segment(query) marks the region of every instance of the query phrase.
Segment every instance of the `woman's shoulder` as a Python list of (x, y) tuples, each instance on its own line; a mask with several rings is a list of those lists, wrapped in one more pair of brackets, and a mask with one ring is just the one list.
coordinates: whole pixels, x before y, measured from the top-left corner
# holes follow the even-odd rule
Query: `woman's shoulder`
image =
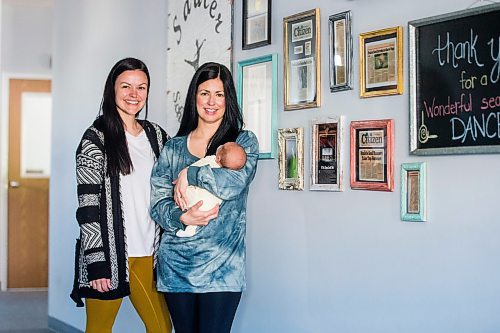
[(87, 140), (97, 144), (99, 143), (102, 144), (104, 143), (104, 134), (96, 122), (95, 122), (85, 130), (82, 136), (82, 141)]
[(165, 144), (165, 148), (171, 150), (175, 151), (179, 151), (185, 148), (186, 146), (186, 136), (177, 136), (170, 138)]
[(247, 144), (258, 144), (258, 141), (256, 136), (252, 131), (248, 130), (242, 130), (239, 134), (237, 139), (236, 142), (242, 145), (246, 143)]
[(95, 121), (94, 124), (87, 128), (84, 132), (81, 139), (76, 151), (77, 154), (92, 152), (94, 154), (103, 154), (105, 149), (104, 148), (104, 134), (99, 128), (95, 126)]
[(168, 145), (175, 146), (180, 145), (185, 143), (187, 136), (174, 136), (176, 137), (172, 137), (167, 143)]

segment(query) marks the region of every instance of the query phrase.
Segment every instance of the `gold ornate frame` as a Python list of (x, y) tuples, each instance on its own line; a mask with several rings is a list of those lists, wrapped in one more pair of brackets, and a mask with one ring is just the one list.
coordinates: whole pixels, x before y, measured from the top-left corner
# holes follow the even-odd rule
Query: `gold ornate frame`
[(320, 32), (320, 10), (318, 8), (307, 11), (287, 17), (283, 18), (284, 58), (284, 108), (286, 111), (299, 109), (319, 107), (321, 99)]
[(403, 94), (403, 58), (402, 37), (403, 31), (401, 26), (359, 34), (359, 41), (360, 63), (360, 97), (370, 97), (399, 94)]

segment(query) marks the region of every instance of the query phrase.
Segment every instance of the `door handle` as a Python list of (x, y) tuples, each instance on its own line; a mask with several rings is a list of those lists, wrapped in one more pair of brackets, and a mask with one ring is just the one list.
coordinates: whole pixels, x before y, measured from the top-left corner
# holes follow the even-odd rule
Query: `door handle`
[(17, 181), (10, 181), (9, 184), (10, 187), (13, 188), (18, 188), (20, 187), (20, 183)]

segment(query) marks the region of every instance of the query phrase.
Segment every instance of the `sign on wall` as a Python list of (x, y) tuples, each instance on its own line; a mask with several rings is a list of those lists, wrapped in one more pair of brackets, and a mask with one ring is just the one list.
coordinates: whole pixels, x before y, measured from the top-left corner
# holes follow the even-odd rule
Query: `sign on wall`
[(500, 24), (500, 4), (495, 4), (409, 22), (410, 40), (410, 122), (411, 152), (416, 154), (500, 153)]
[(173, 128), (177, 129), (182, 115), (188, 86), (194, 73), (203, 63), (212, 61), (221, 63), (231, 69), (232, 47), (232, 0), (186, 0), (184, 1), (169, 1), (168, 6), (167, 51), (167, 123), (170, 134)]

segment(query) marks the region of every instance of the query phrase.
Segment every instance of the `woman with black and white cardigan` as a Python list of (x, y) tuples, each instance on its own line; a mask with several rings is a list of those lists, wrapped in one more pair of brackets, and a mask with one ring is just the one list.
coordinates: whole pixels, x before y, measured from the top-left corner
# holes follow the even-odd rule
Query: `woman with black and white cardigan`
[(123, 297), (129, 296), (132, 304), (145, 324), (147, 332), (171, 332), (169, 314), (162, 295), (157, 292), (154, 284), (153, 273), (161, 230), (149, 217), (150, 177), (151, 170), (169, 136), (161, 127), (149, 121), (137, 119), (138, 114), (145, 108), (146, 117), (150, 78), (146, 65), (138, 59), (126, 58), (117, 62), (110, 72), (105, 85), (101, 107), (102, 113), (85, 132), (76, 152), (77, 189), (79, 206), (76, 214), (80, 229), (80, 236), (77, 242), (75, 265), (75, 280), (71, 297), (79, 306), (83, 306), (82, 298), (86, 299), (85, 303), (87, 316), (86, 333), (111, 331)]

